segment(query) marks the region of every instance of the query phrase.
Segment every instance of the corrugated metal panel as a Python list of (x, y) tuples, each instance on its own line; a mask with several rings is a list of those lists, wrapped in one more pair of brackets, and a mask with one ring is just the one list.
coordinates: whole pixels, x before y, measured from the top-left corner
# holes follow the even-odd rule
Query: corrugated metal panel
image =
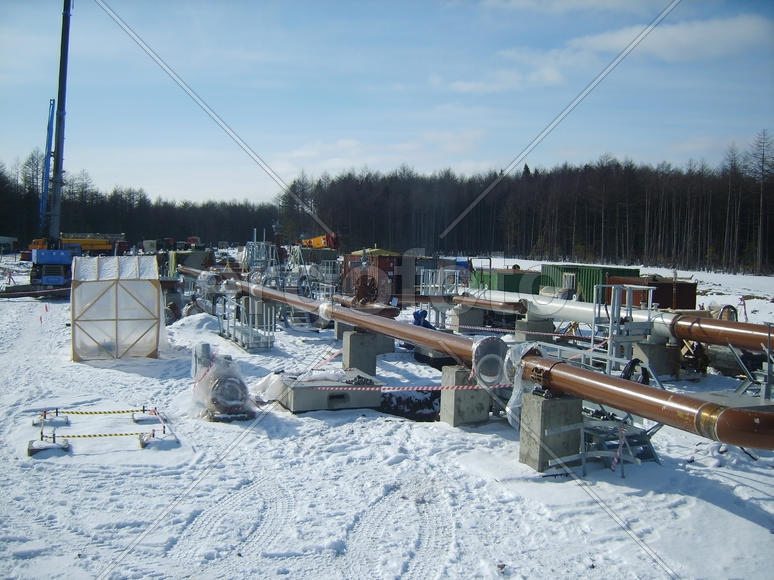
[(479, 281), (479, 288), (487, 288), (494, 291), (503, 289), (503, 280), (502, 273), (498, 271), (490, 271), (480, 270), (473, 273)]
[(501, 271), (497, 271), (493, 273), (492, 277), (494, 288), (492, 289), (499, 291), (503, 291), (505, 288), (505, 274)]
[(525, 294), (538, 294), (541, 284), (542, 276), (541, 272), (512, 270), (507, 273), (503, 273), (503, 283), (505, 291), (514, 292)]
[(583, 302), (593, 302), (594, 296), (594, 286), (599, 285), (608, 284), (608, 280), (610, 276), (622, 276), (639, 277), (639, 268), (627, 268), (604, 266), (580, 266), (577, 275), (577, 281), (576, 294), (580, 296)]
[(474, 271), (471, 284), (473, 288), (482, 288), (485, 286), (494, 291), (501, 291), (514, 292), (528, 294), (538, 294), (542, 282), (542, 276), (540, 272), (528, 270), (500, 270), (491, 271), (481, 270)]
[(545, 286), (562, 287), (563, 273), (577, 273), (579, 266), (571, 264), (543, 264), (541, 267), (541, 277), (540, 286)]
[(609, 276), (622, 276), (639, 277), (639, 268), (629, 268), (605, 266), (569, 264), (544, 264), (541, 269), (541, 286), (552, 286), (558, 288), (564, 287), (565, 274), (575, 274), (575, 293), (583, 302), (593, 302), (594, 285), (607, 284)]
[(594, 286), (600, 284), (604, 283), (603, 273), (600, 267), (587, 266), (579, 267), (576, 277), (576, 296), (584, 302), (593, 302), (593, 297)]
[[(652, 302), (659, 304), (659, 308), (669, 308), (681, 310), (692, 310), (696, 308), (696, 296), (697, 282), (674, 280), (670, 278), (666, 278), (650, 276), (635, 277), (619, 276), (611, 276), (608, 280), (608, 284), (619, 284), (642, 285), (654, 287)], [(646, 291), (635, 291), (634, 296), (635, 306), (641, 301), (645, 302), (647, 298)]]

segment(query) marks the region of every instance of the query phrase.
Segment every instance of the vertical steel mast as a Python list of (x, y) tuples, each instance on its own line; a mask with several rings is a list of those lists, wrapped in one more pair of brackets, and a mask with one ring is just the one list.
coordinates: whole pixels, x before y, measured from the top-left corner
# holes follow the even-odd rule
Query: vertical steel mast
[(50, 206), (50, 213), (48, 239), (58, 239), (60, 235), (61, 190), (64, 178), (63, 159), (65, 124), (65, 111), (70, 22), (71, 6), (71, 0), (64, 0), (63, 7), (58, 91), (56, 119), (53, 179)]

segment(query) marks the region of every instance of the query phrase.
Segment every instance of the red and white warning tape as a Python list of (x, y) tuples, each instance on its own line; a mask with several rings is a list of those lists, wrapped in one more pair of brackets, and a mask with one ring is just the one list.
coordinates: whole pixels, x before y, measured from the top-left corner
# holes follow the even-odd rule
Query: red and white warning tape
[(459, 325), (458, 328), (468, 330), (477, 330), (489, 332), (502, 333), (512, 333), (515, 331), (512, 329), (500, 328), (479, 326), (463, 325)]
[(481, 387), (477, 385), (455, 385), (451, 386), (441, 385), (434, 385), (416, 386), (412, 385), (402, 386), (320, 386), (316, 388), (319, 390), (350, 391), (380, 391), (384, 392), (401, 391), (429, 391), (452, 390), (462, 390), (499, 389), (512, 388), (512, 385), (506, 384), (501, 385), (495, 385), (491, 387)]

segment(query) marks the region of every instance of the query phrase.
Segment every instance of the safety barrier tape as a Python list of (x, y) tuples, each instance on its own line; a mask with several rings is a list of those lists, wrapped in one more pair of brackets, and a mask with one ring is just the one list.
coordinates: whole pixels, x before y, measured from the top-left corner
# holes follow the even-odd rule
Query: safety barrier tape
[[(72, 438), (90, 438), (113, 437), (136, 436), (148, 435), (151, 433), (143, 432), (133, 432), (129, 433), (113, 433), (91, 434), (69, 434), (61, 435), (60, 437), (69, 439)], [(51, 436), (44, 435), (44, 438), (48, 438)]]
[(543, 332), (526, 329), (504, 329), (487, 327), (463, 325), (459, 325), (459, 329), (473, 330), (477, 330), (500, 333), (508, 333), (521, 332), (529, 335), (551, 337), (561, 338), (570, 340), (574, 339), (589, 340), (594, 337), (584, 335), (572, 334), (568, 334), (557, 332)]
[(512, 333), (515, 331), (512, 329), (499, 328), (478, 326), (464, 325), (459, 325), (458, 328), (468, 330), (477, 330), (490, 332), (501, 333)]
[(513, 385), (505, 384), (501, 385), (496, 385), (489, 387), (482, 387), (478, 385), (456, 385), (452, 386), (440, 385), (414, 386), (321, 386), (317, 387), (318, 390), (349, 391), (380, 391), (384, 392), (401, 391), (428, 391), (451, 390), (462, 390), (499, 389), (512, 388)]
[(214, 351), (211, 355), (210, 361), (208, 366), (204, 373), (200, 376), (198, 380), (195, 380), (191, 390), (195, 390), (199, 383), (204, 380), (204, 379), (213, 367), (215, 363), (215, 359), (217, 355)]
[[(84, 434), (66, 434), (57, 436), (55, 433), (50, 435), (48, 435), (41, 433), (41, 440), (47, 440), (56, 441), (57, 437), (66, 439), (75, 438), (92, 438), (140, 436), (146, 439), (150, 439), (156, 437), (157, 430), (155, 428), (149, 432), (130, 432), (108, 433)], [(166, 427), (164, 426), (161, 430), (161, 435), (166, 435)]]
[(124, 414), (141, 412), (145, 412), (150, 411), (145, 409), (132, 409), (128, 410), (117, 410), (95, 411), (63, 411), (63, 413), (71, 414), (76, 415), (92, 415), (115, 414)]
[(141, 409), (115, 410), (87, 411), (67, 410), (57, 409), (41, 411), (41, 415), (45, 420), (48, 416), (55, 417), (61, 414), (84, 415), (96, 415), (117, 414), (140, 413), (158, 414), (157, 408), (151, 408), (143, 406)]

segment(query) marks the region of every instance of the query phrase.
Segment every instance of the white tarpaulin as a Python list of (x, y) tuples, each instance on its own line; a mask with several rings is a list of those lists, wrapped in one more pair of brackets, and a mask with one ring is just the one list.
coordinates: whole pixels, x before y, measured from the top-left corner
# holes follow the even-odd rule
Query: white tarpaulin
[(155, 256), (111, 256), (107, 257), (75, 257), (73, 261), (71, 297), (72, 339), (72, 356), (74, 361), (131, 357), (157, 357), (163, 329), (163, 298)]

